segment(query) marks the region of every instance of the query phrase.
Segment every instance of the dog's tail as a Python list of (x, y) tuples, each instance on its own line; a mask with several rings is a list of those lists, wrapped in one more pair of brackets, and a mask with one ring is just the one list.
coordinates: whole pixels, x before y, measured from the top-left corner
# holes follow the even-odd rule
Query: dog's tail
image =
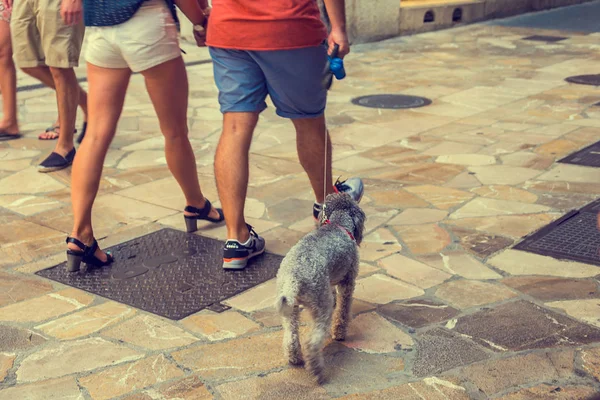
[(296, 298), (295, 294), (291, 288), (285, 286), (289, 285), (284, 285), (278, 292), (278, 293), (275, 305), (277, 312), (281, 315), (286, 317), (290, 317), (296, 304)]

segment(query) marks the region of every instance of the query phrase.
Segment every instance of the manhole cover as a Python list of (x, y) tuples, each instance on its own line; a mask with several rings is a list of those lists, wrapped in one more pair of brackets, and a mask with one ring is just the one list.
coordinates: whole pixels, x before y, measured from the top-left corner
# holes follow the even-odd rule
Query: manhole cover
[(527, 237), (513, 248), (515, 249), (553, 257), (553, 258), (571, 260), (600, 266), (600, 233), (597, 226), (597, 215), (600, 209), (600, 199), (578, 210), (572, 211)]
[(558, 162), (563, 163), (579, 165), (583, 166), (596, 167), (600, 167), (600, 142), (597, 142), (589, 146), (565, 157), (559, 160)]
[(600, 86), (600, 74), (595, 74), (597, 75), (586, 75), (574, 76), (566, 78), (565, 80), (570, 83), (589, 85)]
[(109, 248), (115, 258), (113, 265), (103, 268), (71, 273), (66, 272), (65, 263), (36, 273), (41, 276), (161, 316), (174, 320), (178, 320), (206, 308), (216, 312), (221, 312), (230, 308), (219, 303), (220, 302), (275, 277), (282, 257), (267, 253), (253, 260), (244, 271), (225, 271), (222, 267), (222, 241), (185, 233), (171, 229), (164, 229)]
[(384, 94), (382, 95), (372, 95), (359, 97), (352, 100), (352, 103), (361, 106), (372, 108), (395, 109), (417, 108), (429, 105), (432, 101), (429, 99), (417, 96), (401, 95)]
[(562, 41), (568, 38), (566, 37), (554, 36), (536, 35), (532, 35), (534, 36), (530, 36), (523, 38), (523, 40), (534, 41), (550, 42), (551, 43)]

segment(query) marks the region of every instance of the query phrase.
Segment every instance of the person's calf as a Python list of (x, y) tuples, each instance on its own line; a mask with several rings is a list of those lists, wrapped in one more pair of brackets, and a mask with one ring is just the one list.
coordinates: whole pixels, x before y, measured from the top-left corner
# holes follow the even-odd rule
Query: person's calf
[(74, 145), (73, 139), (74, 135), (77, 110), (79, 99), (79, 92), (80, 88), (73, 68), (49, 68), (55, 84), (58, 109), (59, 112), (60, 130), (59, 136), (55, 151), (63, 156), (73, 149)]

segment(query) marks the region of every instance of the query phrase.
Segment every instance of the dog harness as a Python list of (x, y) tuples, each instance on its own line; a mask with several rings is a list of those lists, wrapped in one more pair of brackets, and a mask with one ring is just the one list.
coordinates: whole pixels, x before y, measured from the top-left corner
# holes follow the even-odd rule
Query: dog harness
[[(337, 224), (331, 224), (336, 226), (343, 231), (355, 242), (356, 242), (356, 240), (354, 236), (349, 230), (342, 226)], [(331, 223), (328, 218), (323, 223), (323, 225), (330, 225)]]

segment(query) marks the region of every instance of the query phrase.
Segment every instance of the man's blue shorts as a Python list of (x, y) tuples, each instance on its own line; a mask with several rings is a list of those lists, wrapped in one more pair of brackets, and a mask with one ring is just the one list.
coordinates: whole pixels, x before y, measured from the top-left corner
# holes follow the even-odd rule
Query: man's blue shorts
[(322, 84), (327, 72), (327, 48), (323, 45), (313, 47), (287, 50), (263, 51), (250, 51), (226, 49), (210, 47), (209, 51), (213, 60), (215, 81), (219, 91), (219, 101), (222, 113), (235, 112), (261, 112), (267, 107), (265, 100), (269, 94), (279, 116), (293, 119), (318, 117), (324, 114), (328, 89)]

